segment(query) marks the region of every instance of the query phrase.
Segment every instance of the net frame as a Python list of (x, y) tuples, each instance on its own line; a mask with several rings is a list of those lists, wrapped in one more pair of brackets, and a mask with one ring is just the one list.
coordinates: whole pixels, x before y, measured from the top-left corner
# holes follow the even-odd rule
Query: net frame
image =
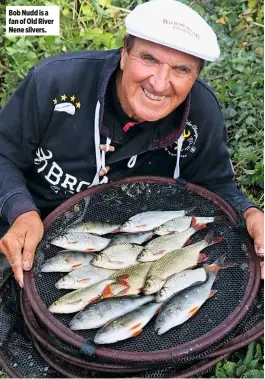
[[(25, 291), (29, 301), (34, 311), (38, 317), (44, 324), (49, 326), (53, 333), (65, 342), (81, 349), (85, 344), (88, 351), (88, 355), (98, 357), (112, 361), (117, 359), (121, 362), (126, 363), (139, 362), (143, 363), (154, 362), (163, 362), (171, 360), (176, 360), (180, 358), (192, 347), (193, 353), (203, 350), (208, 346), (221, 340), (227, 334), (243, 319), (254, 300), (257, 293), (260, 277), (258, 259), (254, 252), (253, 247), (248, 237), (246, 243), (249, 255), (249, 279), (245, 294), (240, 305), (216, 328), (193, 341), (168, 349), (157, 351), (136, 353), (126, 352), (108, 348), (95, 347), (86, 343), (85, 339), (72, 331), (55, 318), (48, 310), (46, 306), (38, 294), (34, 279), (33, 271), (25, 272)], [(176, 180), (158, 177), (135, 177), (123, 179), (117, 182), (93, 187), (74, 196), (65, 202), (50, 214), (44, 221), (45, 231), (53, 221), (57, 217), (66, 211), (83, 198), (123, 184), (134, 183), (154, 183), (175, 184)], [(217, 195), (199, 186), (188, 183), (186, 183), (184, 188), (207, 199), (217, 205), (229, 218), (236, 226), (237, 220), (237, 214), (226, 202)]]

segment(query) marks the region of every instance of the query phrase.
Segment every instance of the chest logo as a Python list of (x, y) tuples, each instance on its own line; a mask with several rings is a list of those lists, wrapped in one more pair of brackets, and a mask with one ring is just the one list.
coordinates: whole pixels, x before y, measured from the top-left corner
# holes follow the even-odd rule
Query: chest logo
[(76, 110), (81, 108), (81, 104), (80, 101), (76, 101), (76, 95), (68, 96), (65, 94), (62, 95), (58, 97), (60, 98), (59, 102), (60, 101), (59, 103), (57, 98), (55, 98), (53, 99), (54, 109), (54, 111), (60, 112), (64, 112), (70, 114), (70, 115), (74, 115)]
[[(180, 157), (183, 158), (187, 157), (188, 153), (192, 153), (192, 154), (196, 151), (196, 147), (195, 145), (198, 138), (198, 126), (193, 124), (189, 121), (187, 120), (185, 128), (183, 132), (183, 143), (181, 151)], [(177, 157), (178, 143), (176, 140), (173, 144), (165, 148), (165, 149), (171, 157), (172, 156)]]

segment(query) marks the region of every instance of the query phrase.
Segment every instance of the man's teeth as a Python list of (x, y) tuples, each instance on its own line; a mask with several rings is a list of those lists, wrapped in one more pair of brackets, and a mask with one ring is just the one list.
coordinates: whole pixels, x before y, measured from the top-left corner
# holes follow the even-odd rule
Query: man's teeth
[(153, 100), (160, 101), (164, 99), (166, 97), (164, 96), (157, 96), (151, 93), (145, 89), (143, 89), (143, 90), (147, 97), (148, 97)]

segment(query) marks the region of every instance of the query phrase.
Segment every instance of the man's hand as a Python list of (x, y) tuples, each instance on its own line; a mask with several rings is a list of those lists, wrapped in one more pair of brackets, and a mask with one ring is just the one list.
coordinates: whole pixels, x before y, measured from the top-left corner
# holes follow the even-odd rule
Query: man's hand
[(35, 250), (43, 235), (44, 229), (43, 224), (39, 215), (36, 211), (31, 211), (23, 214), (18, 217), (8, 231), (0, 241), (0, 249), (7, 259), (13, 270), (16, 279), (21, 287), (23, 287), (23, 269), (29, 271), (32, 267), (34, 258)]
[[(246, 221), (246, 223), (247, 229), (252, 239), (253, 237), (255, 250), (258, 256), (264, 259), (264, 216), (263, 212), (256, 208), (251, 207), (245, 211), (244, 215), (243, 215)], [(261, 262), (261, 276), (263, 280), (264, 278), (264, 262)]]

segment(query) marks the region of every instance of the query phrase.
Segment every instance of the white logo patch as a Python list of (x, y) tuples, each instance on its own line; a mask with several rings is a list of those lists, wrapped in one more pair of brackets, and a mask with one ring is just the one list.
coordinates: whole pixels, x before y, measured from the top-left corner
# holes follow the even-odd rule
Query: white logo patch
[(75, 113), (75, 106), (73, 104), (69, 103), (58, 103), (60, 104), (56, 104), (54, 108), (54, 111), (63, 112), (65, 112), (71, 115), (74, 115)]

